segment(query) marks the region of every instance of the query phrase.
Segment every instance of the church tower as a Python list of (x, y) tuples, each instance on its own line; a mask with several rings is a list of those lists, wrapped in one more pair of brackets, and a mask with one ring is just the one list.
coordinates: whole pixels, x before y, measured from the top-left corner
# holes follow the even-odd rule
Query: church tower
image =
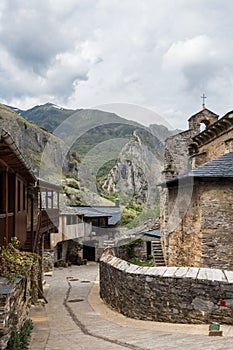
[(204, 130), (204, 129), (208, 128), (208, 126), (216, 122), (217, 121), (219, 116), (214, 113), (206, 108), (204, 100), (205, 100), (206, 97), (203, 93), (202, 100), (203, 98), (202, 110), (189, 118), (188, 120), (189, 124), (189, 130), (194, 130), (197, 134)]

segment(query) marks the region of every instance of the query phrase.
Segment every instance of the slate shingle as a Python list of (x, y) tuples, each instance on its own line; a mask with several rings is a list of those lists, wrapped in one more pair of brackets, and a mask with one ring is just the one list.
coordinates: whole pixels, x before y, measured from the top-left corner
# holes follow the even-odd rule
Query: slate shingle
[(194, 169), (187, 174), (188, 176), (199, 177), (233, 177), (233, 152), (230, 152), (220, 157), (210, 161)]

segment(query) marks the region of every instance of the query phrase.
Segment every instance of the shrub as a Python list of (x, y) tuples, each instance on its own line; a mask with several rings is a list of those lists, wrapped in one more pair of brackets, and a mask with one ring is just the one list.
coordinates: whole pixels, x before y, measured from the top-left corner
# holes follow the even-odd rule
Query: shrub
[(22, 350), (26, 348), (28, 346), (31, 333), (31, 332), (33, 328), (33, 324), (32, 320), (28, 319), (22, 324), (19, 330), (16, 330), (18, 329), (14, 327), (12, 331), (10, 340), (9, 341), (6, 349), (9, 350)]

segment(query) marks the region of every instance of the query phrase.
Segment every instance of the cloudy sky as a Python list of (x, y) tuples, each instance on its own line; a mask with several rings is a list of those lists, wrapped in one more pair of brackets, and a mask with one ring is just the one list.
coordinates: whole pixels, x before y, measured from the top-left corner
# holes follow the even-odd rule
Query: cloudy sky
[(25, 109), (48, 101), (65, 107), (76, 108), (91, 107), (106, 104), (126, 103), (140, 106), (156, 112), (176, 127), (185, 128), (187, 118), (201, 109), (201, 96), (203, 92), (207, 95), (206, 106), (221, 116), (233, 108), (233, 2), (228, 0), (39, 0), (0, 0), (0, 102), (9, 104)]

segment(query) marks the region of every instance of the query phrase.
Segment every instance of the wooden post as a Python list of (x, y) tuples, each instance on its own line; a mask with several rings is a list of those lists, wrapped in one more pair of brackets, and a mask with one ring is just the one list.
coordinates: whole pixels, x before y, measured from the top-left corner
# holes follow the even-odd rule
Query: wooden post
[(46, 188), (46, 199), (45, 197), (46, 201), (46, 209), (48, 209), (48, 190)]
[(8, 213), (8, 190), (9, 192), (8, 183), (8, 171), (6, 170), (3, 174), (3, 182), (4, 186), (3, 187), (4, 191), (3, 196), (3, 209), (6, 216), (5, 217), (5, 235), (4, 239), (6, 245), (7, 244), (9, 243), (9, 230)]

